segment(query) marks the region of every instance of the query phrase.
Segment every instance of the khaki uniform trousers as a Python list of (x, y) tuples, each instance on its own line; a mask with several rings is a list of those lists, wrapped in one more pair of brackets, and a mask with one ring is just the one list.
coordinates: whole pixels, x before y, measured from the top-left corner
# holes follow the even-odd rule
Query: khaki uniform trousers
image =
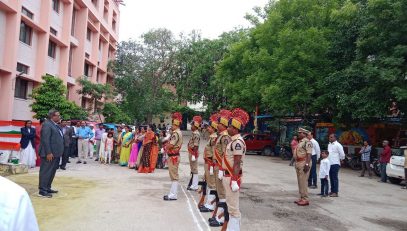
[(209, 169), (208, 164), (205, 163), (204, 165), (205, 175), (205, 180), (207, 184), (207, 185), (210, 189), (214, 189), (216, 188), (215, 177), (215, 173), (214, 175), (210, 175), (210, 173)]
[(87, 139), (78, 139), (78, 154), (79, 160), (82, 160), (86, 161), (88, 156), (89, 144), (89, 140)]
[(214, 169), (215, 182), (216, 188), (217, 193), (220, 200), (224, 199), (226, 198), (225, 189), (222, 183), (222, 182), (223, 181), (218, 178), (219, 168), (218, 166), (215, 166)]
[(178, 156), (178, 160), (174, 164), (173, 161), (171, 157), (169, 157), (168, 162), (169, 175), (172, 182), (173, 181), (178, 181), (179, 179), (178, 169), (180, 161), (180, 156)]
[(189, 153), (189, 160), (191, 172), (193, 174), (198, 174), (198, 164), (197, 157), (195, 161), (192, 161), (192, 154)]
[(239, 199), (240, 191), (234, 192), (231, 189), (231, 185), (230, 187), (231, 181), (231, 177), (223, 177), (223, 181), (222, 179), (223, 184), (226, 194), (226, 203), (228, 207), (228, 211), (230, 215), (231, 216), (235, 218), (240, 218), (241, 216), (240, 210), (239, 207)]
[[(303, 162), (297, 162), (295, 163), (295, 167), (297, 175), (297, 179), (298, 183), (300, 198), (304, 200), (308, 200), (308, 180), (310, 172), (310, 170), (307, 171), (305, 174), (304, 169), (304, 168), (306, 164), (305, 161), (301, 161)], [(312, 165), (311, 163), (308, 169), (311, 169)]]

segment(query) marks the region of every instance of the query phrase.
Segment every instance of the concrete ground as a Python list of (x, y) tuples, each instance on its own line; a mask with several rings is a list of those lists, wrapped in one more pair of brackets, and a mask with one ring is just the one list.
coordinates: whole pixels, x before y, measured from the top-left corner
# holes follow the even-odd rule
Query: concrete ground
[[(114, 231), (129, 230), (175, 230), (179, 231), (204, 230), (221, 230), (217, 228), (209, 228), (206, 222), (210, 214), (201, 214), (197, 209), (198, 194), (187, 191), (186, 186), (189, 180), (189, 167), (186, 150), (187, 137), (185, 137), (180, 168), (181, 185), (178, 200), (167, 202), (162, 200), (163, 195), (167, 193), (170, 187), (168, 171), (159, 169), (154, 174), (140, 174), (126, 168), (115, 165), (107, 166), (98, 164), (92, 160), (88, 165), (70, 163), (66, 171), (58, 170), (53, 187), (61, 191), (51, 199), (39, 198), (37, 194), (38, 176), (38, 168), (30, 170), (29, 174), (10, 176), (9, 178), (26, 188), (32, 199), (41, 230), (77, 231), (110, 230)], [(359, 178), (357, 172), (343, 168), (340, 173), (340, 192), (338, 198), (319, 198), (317, 189), (310, 190), (311, 205), (307, 207), (299, 207), (293, 203), (298, 194), (295, 170), (279, 158), (253, 155), (247, 155), (244, 161), (244, 179), (240, 197), (240, 204), (242, 215), (242, 230), (393, 230), (407, 230), (407, 190), (402, 190), (399, 186), (377, 182), (378, 178)], [(200, 171), (203, 171), (203, 161), (200, 157)], [(201, 150), (205, 141), (202, 141)]]

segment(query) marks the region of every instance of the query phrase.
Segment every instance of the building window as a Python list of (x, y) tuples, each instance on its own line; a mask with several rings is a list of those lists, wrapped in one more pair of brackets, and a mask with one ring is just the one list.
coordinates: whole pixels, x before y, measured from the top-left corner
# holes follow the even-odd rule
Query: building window
[(82, 97), (81, 106), (83, 109), (87, 109), (86, 106), (86, 98), (84, 97)]
[(74, 49), (71, 45), (70, 47), (69, 53), (68, 68), (68, 76), (72, 76), (72, 65), (73, 53), (73, 49)]
[(56, 57), (56, 52), (57, 44), (55, 42), (49, 41), (48, 51), (48, 55), (49, 57), (54, 58)]
[(94, 6), (97, 7), (98, 3), (98, 1), (96, 0), (91, 0)]
[(20, 32), (19, 39), (20, 41), (25, 43), (29, 45), (31, 45), (32, 35), (32, 28), (28, 26), (28, 25), (23, 22), (21, 22), (20, 25)]
[(52, 0), (52, 7), (55, 12), (59, 13), (60, 0)]
[(28, 74), (29, 66), (19, 63), (17, 63), (17, 72), (24, 74)]
[(54, 28), (50, 27), (50, 33), (56, 36), (57, 36), (57, 32)]
[(115, 32), (116, 30), (116, 22), (113, 18), (112, 25), (112, 27)]
[(19, 77), (17, 77), (15, 83), (15, 92), (14, 96), (17, 98), (23, 99), (27, 99), (28, 81), (23, 79)]
[(75, 9), (73, 10), (72, 19), (71, 34), (73, 36), (75, 35), (75, 31), (76, 19), (77, 10)]
[(92, 31), (88, 28), (87, 27), (87, 32), (86, 36), (88, 41), (92, 41), (91, 40)]
[(85, 63), (84, 66), (84, 75), (88, 77), (91, 77), (92, 76), (93, 68), (92, 66), (87, 63)]
[(100, 73), (101, 72), (97, 71), (96, 80), (97, 83), (99, 83), (100, 79)]
[(24, 7), (23, 6), (21, 11), (22, 13), (23, 14), (30, 18), (31, 19), (33, 19), (33, 13)]

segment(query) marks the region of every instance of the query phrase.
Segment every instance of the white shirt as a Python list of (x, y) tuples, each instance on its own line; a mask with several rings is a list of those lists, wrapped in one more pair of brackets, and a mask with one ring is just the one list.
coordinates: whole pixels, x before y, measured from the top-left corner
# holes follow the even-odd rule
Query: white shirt
[(330, 167), (330, 162), (328, 158), (324, 158), (326, 159), (322, 159), (320, 163), (319, 175), (320, 179), (322, 179), (329, 175)]
[(313, 138), (309, 141), (311, 141), (313, 147), (312, 148), (312, 155), (317, 155), (317, 159), (321, 158), (320, 157), (320, 152), (321, 154), (319, 143)]
[(39, 229), (36, 217), (29, 196), (24, 188), (5, 178), (0, 176), (0, 231), (38, 231)]
[(330, 162), (331, 165), (337, 164), (340, 165), (340, 160), (343, 160), (345, 157), (345, 155), (343, 147), (339, 142), (335, 141), (333, 142), (328, 144), (328, 150), (329, 154), (328, 158)]

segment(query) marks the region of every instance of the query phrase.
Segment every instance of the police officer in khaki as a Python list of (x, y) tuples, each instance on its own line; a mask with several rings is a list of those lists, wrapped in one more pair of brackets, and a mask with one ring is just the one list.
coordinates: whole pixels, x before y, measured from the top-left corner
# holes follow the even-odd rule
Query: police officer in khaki
[(202, 189), (207, 191), (203, 191), (201, 199), (203, 202), (206, 194), (206, 201), (204, 205), (199, 208), (201, 212), (210, 212), (214, 211), (216, 203), (216, 197), (215, 195), (216, 189), (213, 160), (214, 152), (214, 148), (216, 143), (217, 137), (216, 129), (218, 124), (217, 120), (219, 115), (215, 114), (211, 116), (208, 124), (205, 124), (205, 127), (209, 134), (209, 139), (205, 147), (204, 152), (204, 173), (205, 173), (204, 177), (205, 181)]
[(231, 137), (231, 142), (227, 146), (222, 166), (224, 170), (223, 184), (226, 194), (226, 199), (229, 215), (229, 221), (227, 227), (227, 231), (240, 231), (240, 226), (241, 214), (239, 204), (240, 189), (242, 180), (243, 164), (246, 151), (246, 145), (240, 133), (249, 121), (249, 117), (248, 113), (241, 109), (237, 108), (232, 111), (232, 116), (229, 121), (228, 132)]
[(226, 148), (231, 139), (227, 131), (229, 120), (231, 116), (231, 111), (223, 109), (218, 112), (218, 122), (217, 126), (218, 136), (214, 149), (214, 156), (213, 160), (215, 180), (216, 190), (215, 197), (216, 195), (216, 206), (211, 218), (208, 219), (210, 227), (218, 227), (222, 226), (222, 230), (226, 230), (227, 224), (229, 218), (227, 206), (226, 201), (226, 195), (224, 187), (222, 183), (222, 179), (224, 174), (222, 166), (224, 155), (226, 151)]
[(171, 187), (169, 194), (164, 196), (163, 199), (168, 201), (171, 200), (177, 200), (178, 184), (179, 178), (178, 169), (180, 161), (180, 150), (182, 146), (183, 141), (183, 137), (180, 128), (182, 121), (182, 115), (178, 112), (172, 113), (172, 132), (170, 140), (164, 148), (168, 156), (168, 163), (169, 175), (172, 182)]
[(192, 134), (191, 138), (188, 143), (188, 147), (189, 159), (191, 174), (191, 178), (188, 185), (187, 190), (196, 191), (198, 190), (198, 185), (199, 181), (198, 176), (198, 162), (200, 138), (200, 134), (199, 129), (201, 125), (202, 121), (202, 120), (201, 116), (194, 116), (191, 125)]
[(298, 184), (300, 197), (295, 203), (300, 206), (309, 206), (308, 189), (308, 179), (310, 171), (311, 165), (312, 145), (311, 141), (307, 137), (307, 135), (310, 134), (310, 131), (304, 128), (299, 128), (298, 132), (300, 141), (297, 147), (294, 151), (295, 167), (297, 175)]

